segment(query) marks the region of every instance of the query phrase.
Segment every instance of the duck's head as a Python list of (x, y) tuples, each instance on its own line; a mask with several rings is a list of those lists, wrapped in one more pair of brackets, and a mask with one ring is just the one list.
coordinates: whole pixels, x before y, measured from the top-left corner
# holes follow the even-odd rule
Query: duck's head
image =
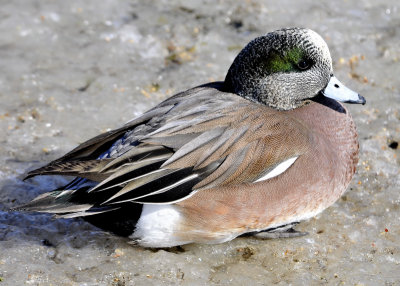
[(309, 29), (295, 28), (289, 28), (276, 31), (257, 38), (250, 42), (238, 55), (231, 66), (225, 79), (225, 84), (227, 91), (235, 93), (245, 98), (259, 102), (280, 110), (289, 110), (302, 106), (310, 99), (320, 94), (330, 97), (342, 102), (365, 103), (365, 99), (361, 96), (347, 88), (336, 79), (333, 75), (332, 61), (327, 44), (317, 33)]

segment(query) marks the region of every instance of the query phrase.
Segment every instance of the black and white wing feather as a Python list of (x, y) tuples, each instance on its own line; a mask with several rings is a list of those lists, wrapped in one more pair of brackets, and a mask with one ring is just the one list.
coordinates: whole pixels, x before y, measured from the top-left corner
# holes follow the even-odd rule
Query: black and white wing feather
[[(225, 185), (253, 182), (259, 178), (280, 162), (306, 151), (308, 138), (307, 133), (300, 125), (291, 132), (299, 134), (297, 142), (288, 152), (286, 148), (281, 150), (279, 146), (291, 125), (286, 124), (290, 119), (260, 104), (256, 104), (240, 97), (221, 91), (222, 84), (215, 83), (196, 88), (173, 96), (141, 116), (122, 127), (98, 136), (82, 144), (64, 156), (43, 167), (29, 173), (27, 177), (51, 174), (77, 176), (75, 180), (63, 188), (42, 195), (19, 209), (50, 212), (67, 217), (91, 215), (115, 209), (126, 203), (154, 203), (161, 204), (178, 202), (201, 190)], [(281, 128), (285, 128), (285, 132), (280, 132)]]

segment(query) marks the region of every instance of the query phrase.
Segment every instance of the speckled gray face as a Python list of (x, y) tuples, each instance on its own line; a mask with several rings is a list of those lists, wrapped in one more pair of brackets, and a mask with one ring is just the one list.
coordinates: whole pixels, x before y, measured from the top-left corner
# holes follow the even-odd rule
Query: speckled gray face
[(310, 29), (290, 28), (276, 31), (255, 39), (248, 44), (237, 56), (229, 70), (225, 80), (228, 90), (251, 100), (257, 101), (280, 110), (290, 110), (303, 105), (305, 100), (315, 96), (327, 86), (332, 73), (332, 62), (328, 47), (324, 40), (316, 33)]

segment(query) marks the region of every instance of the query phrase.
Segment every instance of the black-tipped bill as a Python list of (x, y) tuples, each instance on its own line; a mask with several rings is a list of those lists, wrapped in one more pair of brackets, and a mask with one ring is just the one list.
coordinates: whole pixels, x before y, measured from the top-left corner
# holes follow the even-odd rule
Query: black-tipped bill
[(324, 96), (334, 99), (341, 102), (348, 103), (359, 104), (363, 104), (363, 106), (366, 102), (365, 98), (357, 93), (348, 88), (343, 84), (334, 76), (332, 76), (328, 84), (324, 90), (322, 92)]

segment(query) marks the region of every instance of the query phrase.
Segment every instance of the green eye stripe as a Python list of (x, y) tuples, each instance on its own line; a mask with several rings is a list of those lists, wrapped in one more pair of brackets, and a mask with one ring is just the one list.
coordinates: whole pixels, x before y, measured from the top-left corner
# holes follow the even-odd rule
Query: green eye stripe
[(283, 56), (275, 52), (271, 53), (266, 61), (263, 65), (265, 70), (270, 74), (280, 72), (288, 72), (298, 70), (297, 63), (304, 57), (304, 52), (300, 48), (296, 47), (283, 54)]

